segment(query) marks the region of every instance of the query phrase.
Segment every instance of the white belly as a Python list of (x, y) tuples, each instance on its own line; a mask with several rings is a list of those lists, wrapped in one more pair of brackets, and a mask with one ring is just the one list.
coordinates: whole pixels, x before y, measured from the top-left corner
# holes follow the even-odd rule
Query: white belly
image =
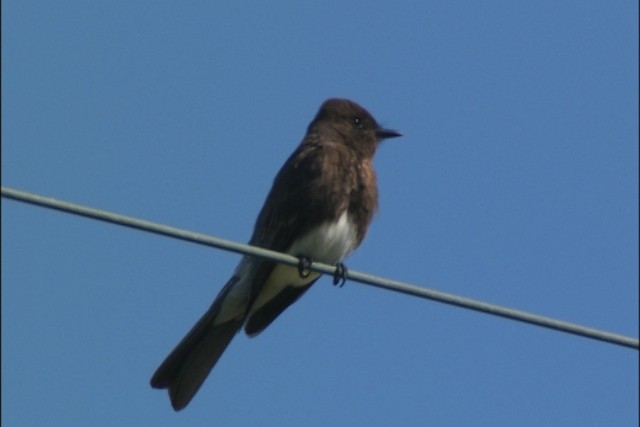
[(286, 253), (296, 256), (303, 255), (328, 264), (334, 264), (342, 260), (354, 249), (356, 241), (356, 228), (348, 216), (346, 210), (338, 219), (336, 223), (324, 223), (309, 232), (301, 238), (295, 241)]
[[(326, 223), (312, 230), (292, 244), (287, 253), (296, 256), (305, 256), (324, 263), (333, 264), (340, 262), (355, 248), (356, 238), (356, 229), (345, 211), (339, 218), (337, 222), (332, 224)], [(254, 312), (279, 293), (287, 286), (305, 286), (319, 277), (319, 273), (313, 272), (306, 277), (301, 277), (296, 266), (278, 264), (272, 272), (253, 305), (250, 312)]]

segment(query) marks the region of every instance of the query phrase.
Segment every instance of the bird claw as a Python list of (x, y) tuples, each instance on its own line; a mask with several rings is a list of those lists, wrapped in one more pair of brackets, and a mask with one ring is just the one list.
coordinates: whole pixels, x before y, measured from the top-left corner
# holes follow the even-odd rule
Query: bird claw
[[(312, 271), (311, 266), (313, 262), (312, 258), (300, 255), (298, 258), (298, 262), (297, 267), (299, 276), (304, 279), (309, 277)], [(346, 282), (348, 275), (348, 270), (346, 266), (342, 263), (337, 263), (333, 276), (333, 282), (334, 286), (343, 287)]]
[(346, 282), (348, 274), (348, 270), (346, 266), (342, 263), (338, 263), (334, 272), (333, 278), (333, 282), (334, 286), (343, 287)]
[(302, 278), (307, 278), (311, 274), (311, 270), (310, 268), (313, 261), (311, 258), (304, 256), (298, 256), (299, 261), (297, 266), (299, 275)]

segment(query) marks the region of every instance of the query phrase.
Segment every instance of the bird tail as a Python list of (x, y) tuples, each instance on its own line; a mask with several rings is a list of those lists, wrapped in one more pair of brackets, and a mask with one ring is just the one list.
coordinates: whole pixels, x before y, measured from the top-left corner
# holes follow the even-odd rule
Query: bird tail
[(168, 389), (172, 406), (176, 412), (186, 407), (203, 383), (231, 341), (243, 324), (244, 316), (229, 319), (220, 324), (216, 322), (219, 313), (229, 291), (237, 278), (233, 277), (225, 286), (210, 308), (200, 319), (157, 369), (150, 381), (152, 387), (160, 389)]

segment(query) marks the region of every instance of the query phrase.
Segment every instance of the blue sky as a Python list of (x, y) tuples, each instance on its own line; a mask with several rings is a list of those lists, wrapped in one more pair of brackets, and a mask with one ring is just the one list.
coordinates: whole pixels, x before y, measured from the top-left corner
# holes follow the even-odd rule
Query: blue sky
[[(375, 158), (380, 190), (380, 210), (362, 246), (346, 262), (349, 268), (638, 337), (638, 5), (635, 1), (435, 2), (227, 2), (32, 1), (2, 1), (2, 185), (240, 241), (247, 240), (275, 173), (299, 141), (324, 98), (339, 96), (360, 102), (385, 126), (401, 129), (406, 136), (383, 143)], [(2, 425), (355, 425), (638, 426), (638, 352), (352, 283), (337, 290), (326, 277), (256, 339), (238, 335), (188, 409), (174, 414), (165, 393), (148, 387), (154, 369), (205, 310), (235, 267), (240, 256), (2, 199)]]

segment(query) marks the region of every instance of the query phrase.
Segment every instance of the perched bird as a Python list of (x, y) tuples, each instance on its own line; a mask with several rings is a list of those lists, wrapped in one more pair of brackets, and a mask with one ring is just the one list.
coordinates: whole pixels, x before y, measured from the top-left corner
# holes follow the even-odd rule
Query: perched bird
[[(313, 260), (342, 267), (341, 261), (362, 242), (377, 206), (378, 195), (376, 175), (372, 165), (372, 159), (378, 145), (383, 139), (401, 136), (400, 132), (382, 128), (367, 110), (354, 102), (346, 99), (330, 99), (325, 101), (309, 126), (303, 140), (279, 171), (256, 221), (250, 244), (298, 256), (302, 260), (299, 268), (280, 264), (249, 256), (242, 258), (233, 275), (222, 289), (211, 306), (155, 372), (151, 380), (152, 388), (168, 389), (173, 408), (177, 411), (187, 406), (238, 331), (243, 327), (248, 336), (257, 336), (290, 305), (303, 295), (319, 277), (319, 273), (303, 268), (304, 263)], [(337, 268), (338, 275), (345, 270)]]

